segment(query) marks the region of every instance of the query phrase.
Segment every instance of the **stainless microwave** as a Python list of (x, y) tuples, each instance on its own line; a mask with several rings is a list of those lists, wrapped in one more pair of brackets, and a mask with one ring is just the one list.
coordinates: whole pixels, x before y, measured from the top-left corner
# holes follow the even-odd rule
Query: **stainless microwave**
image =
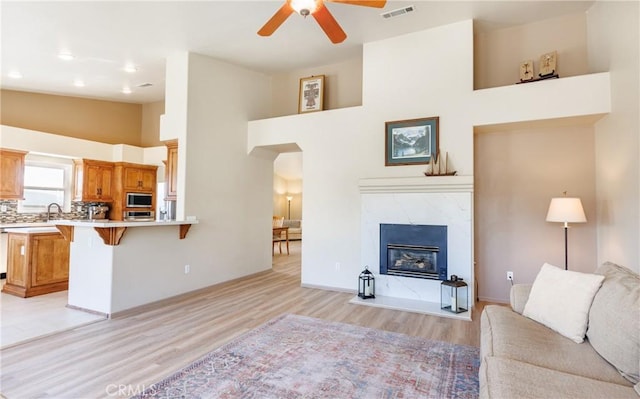
[(134, 208), (138, 207), (151, 208), (153, 204), (153, 195), (149, 193), (126, 193), (126, 208)]

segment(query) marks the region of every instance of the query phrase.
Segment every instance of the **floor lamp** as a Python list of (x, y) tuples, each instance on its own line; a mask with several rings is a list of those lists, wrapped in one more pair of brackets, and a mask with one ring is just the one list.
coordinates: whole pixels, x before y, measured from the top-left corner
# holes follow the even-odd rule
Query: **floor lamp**
[(294, 198), (291, 196), (286, 196), (286, 198), (288, 202), (288, 215), (287, 219), (290, 220), (290, 216), (291, 200)]
[(583, 223), (587, 221), (580, 198), (570, 197), (566, 197), (566, 192), (564, 192), (565, 197), (552, 198), (549, 207), (546, 219), (549, 222), (560, 222), (564, 223), (565, 253), (565, 270), (568, 270), (568, 223)]

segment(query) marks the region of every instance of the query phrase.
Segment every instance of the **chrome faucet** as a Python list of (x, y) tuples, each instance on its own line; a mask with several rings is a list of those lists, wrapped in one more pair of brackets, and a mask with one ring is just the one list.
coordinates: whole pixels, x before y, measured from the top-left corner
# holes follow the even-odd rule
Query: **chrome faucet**
[(52, 206), (56, 206), (58, 209), (58, 218), (60, 218), (62, 214), (62, 210), (60, 205), (54, 202), (55, 203), (50, 203), (47, 207), (47, 221), (50, 221), (51, 219), (51, 208)]

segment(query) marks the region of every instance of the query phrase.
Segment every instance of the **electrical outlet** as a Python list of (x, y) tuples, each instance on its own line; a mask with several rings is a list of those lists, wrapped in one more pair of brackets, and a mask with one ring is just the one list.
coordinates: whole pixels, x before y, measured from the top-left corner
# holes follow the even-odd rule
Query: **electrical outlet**
[(336, 271), (340, 271), (341, 267), (341, 266), (340, 262), (336, 262), (335, 265), (335, 269)]
[(507, 271), (507, 280), (509, 281), (513, 281), (513, 272), (511, 271)]
[(5, 204), (1, 205), (0, 206), (0, 211), (3, 212), (7, 212), (7, 205), (3, 205)]
[(190, 271), (190, 264), (189, 266), (188, 264), (184, 266), (184, 274), (188, 274)]

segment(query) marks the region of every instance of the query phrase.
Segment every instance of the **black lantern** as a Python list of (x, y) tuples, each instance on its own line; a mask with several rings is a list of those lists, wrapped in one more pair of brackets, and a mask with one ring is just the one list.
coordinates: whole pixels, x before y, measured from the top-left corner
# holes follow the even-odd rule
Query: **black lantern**
[(364, 299), (375, 298), (375, 280), (373, 274), (368, 270), (368, 266), (365, 266), (365, 270), (359, 274), (359, 281), (358, 296)]
[(455, 275), (451, 275), (451, 280), (442, 281), (441, 286), (441, 309), (456, 313), (464, 312), (468, 310), (468, 286), (462, 279)]

